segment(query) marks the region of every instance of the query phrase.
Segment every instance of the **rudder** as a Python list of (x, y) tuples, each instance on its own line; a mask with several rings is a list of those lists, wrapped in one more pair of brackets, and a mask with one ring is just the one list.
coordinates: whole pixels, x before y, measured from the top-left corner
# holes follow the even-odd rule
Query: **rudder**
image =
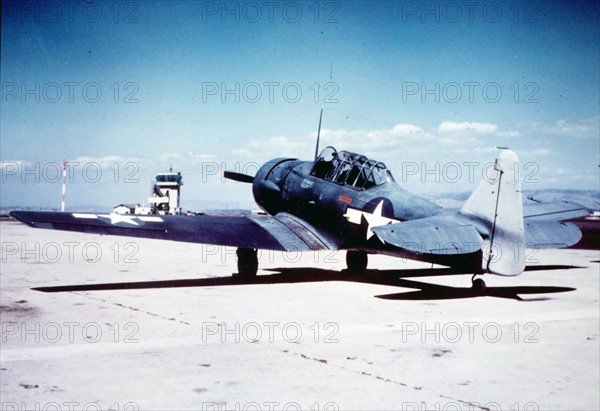
[(506, 149), (502, 151), (494, 163), (493, 172), (486, 173), (484, 178), (461, 209), (461, 214), (474, 221), (484, 236), (482, 267), (483, 271), (499, 275), (512, 276), (521, 274), (525, 267), (525, 238), (521, 186), (519, 176), (519, 163), (518, 156), (511, 150)]

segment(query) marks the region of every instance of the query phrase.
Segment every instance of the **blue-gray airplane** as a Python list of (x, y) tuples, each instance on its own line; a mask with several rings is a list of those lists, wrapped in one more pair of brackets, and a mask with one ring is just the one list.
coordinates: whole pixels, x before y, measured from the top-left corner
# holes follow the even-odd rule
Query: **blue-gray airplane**
[(109, 213), (11, 211), (10, 215), (32, 227), (100, 234), (139, 237), (237, 247), (238, 273), (242, 276), (255, 276), (258, 268), (257, 249), (300, 252), (311, 250), (347, 250), (346, 259), (348, 271), (363, 274), (367, 267), (368, 254), (383, 254), (444, 265), (473, 273), (473, 288), (485, 291), (485, 283), (475, 275), (488, 273), (506, 276), (520, 275), (524, 270), (529, 250), (567, 247), (578, 242), (582, 235), (576, 225), (564, 221), (589, 214), (589, 210), (579, 204), (567, 202), (523, 204), (517, 155), (509, 149), (503, 149), (489, 172), (460, 210), (447, 210), (400, 187), (385, 164), (358, 154), (327, 147), (318, 155), (318, 137), (314, 161), (302, 161), (292, 158), (279, 158), (266, 162), (253, 177), (235, 172), (224, 172), (225, 178), (251, 183), (255, 201), (267, 214), (223, 215), (129, 215)]

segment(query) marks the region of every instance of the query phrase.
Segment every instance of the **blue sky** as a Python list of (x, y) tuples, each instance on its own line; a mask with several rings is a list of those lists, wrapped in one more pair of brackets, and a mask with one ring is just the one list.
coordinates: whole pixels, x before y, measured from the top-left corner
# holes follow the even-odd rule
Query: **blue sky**
[(324, 106), (322, 141), (385, 161), (405, 188), (421, 193), (468, 191), (475, 187), (485, 165), (497, 155), (496, 145), (513, 147), (521, 158), (525, 189), (563, 188), (599, 189), (600, 56), (599, 7), (595, 2), (274, 2), (128, 1), (116, 2), (64, 2), (2, 1), (1, 114), (2, 207), (59, 207), (60, 187), (55, 165), (65, 160), (74, 161), (67, 197), (68, 205), (110, 206), (122, 202), (144, 202), (154, 174), (172, 165), (184, 174), (183, 206), (188, 208), (219, 201), (218, 205), (246, 205), (253, 200), (248, 186), (222, 181), (214, 169), (240, 169), (252, 173), (257, 164), (279, 155), (311, 159), (320, 106)]

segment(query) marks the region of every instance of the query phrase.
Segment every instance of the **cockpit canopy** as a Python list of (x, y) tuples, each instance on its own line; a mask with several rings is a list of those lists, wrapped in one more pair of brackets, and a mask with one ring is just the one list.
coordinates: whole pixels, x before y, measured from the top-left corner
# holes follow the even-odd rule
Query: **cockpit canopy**
[(387, 168), (384, 163), (369, 159), (363, 155), (358, 154), (346, 151), (337, 152), (334, 147), (328, 146), (322, 151), (314, 165), (311, 175), (340, 184), (351, 186), (360, 189), (366, 189), (394, 181), (392, 174)]

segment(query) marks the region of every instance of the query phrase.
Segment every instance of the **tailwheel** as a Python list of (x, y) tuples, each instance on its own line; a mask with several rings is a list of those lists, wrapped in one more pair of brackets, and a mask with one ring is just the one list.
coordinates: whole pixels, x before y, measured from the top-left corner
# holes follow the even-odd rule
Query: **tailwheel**
[(236, 250), (237, 260), (238, 274), (240, 277), (244, 277), (248, 278), (255, 277), (258, 269), (258, 263), (257, 250), (250, 248), (239, 248)]
[(476, 275), (473, 275), (472, 280), (472, 289), (479, 295), (484, 295), (486, 292), (486, 284), (484, 280), (480, 278), (475, 278)]
[(360, 274), (365, 272), (367, 268), (368, 262), (368, 256), (366, 252), (362, 251), (358, 251), (348, 250), (346, 256), (346, 261), (348, 272), (353, 273)]

